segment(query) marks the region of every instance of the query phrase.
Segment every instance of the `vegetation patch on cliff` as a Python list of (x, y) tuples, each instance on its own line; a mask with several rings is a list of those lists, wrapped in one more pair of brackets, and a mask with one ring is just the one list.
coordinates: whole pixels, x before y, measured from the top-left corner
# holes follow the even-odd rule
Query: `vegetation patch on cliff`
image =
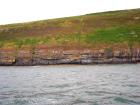
[(3, 25), (0, 26), (0, 47), (8, 47), (6, 46), (14, 47), (18, 49), (22, 47), (23, 46), (28, 45), (32, 47), (32, 48), (38, 45), (43, 45), (55, 47), (68, 47), (70, 48), (72, 46), (76, 48), (79, 46), (79, 47), (88, 48), (95, 48), (101, 46), (106, 47), (115, 45), (119, 45), (131, 47), (135, 44), (139, 46), (140, 44), (140, 9), (132, 9), (134, 10), (129, 10), (115, 11), (100, 13), (89, 14), (80, 16), (62, 18), (56, 19), (44, 20), (26, 23)]

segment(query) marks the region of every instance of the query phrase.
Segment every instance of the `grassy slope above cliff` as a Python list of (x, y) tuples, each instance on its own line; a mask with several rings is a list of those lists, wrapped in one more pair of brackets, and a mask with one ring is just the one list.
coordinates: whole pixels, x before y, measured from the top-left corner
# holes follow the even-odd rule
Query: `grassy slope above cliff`
[(80, 16), (62, 18), (46, 20), (24, 23), (15, 24), (3, 25), (0, 26), (0, 47), (5, 47), (9, 46), (12, 47), (19, 48), (25, 45), (37, 46), (38, 45), (44, 45), (53, 47), (57, 47), (78, 48), (82, 47), (85, 48), (89, 48), (110, 47), (115, 47), (113, 46), (122, 47), (133, 47), (134, 45), (139, 46), (140, 44), (140, 9), (132, 9), (134, 10), (129, 10), (115, 11), (100, 13), (89, 14)]

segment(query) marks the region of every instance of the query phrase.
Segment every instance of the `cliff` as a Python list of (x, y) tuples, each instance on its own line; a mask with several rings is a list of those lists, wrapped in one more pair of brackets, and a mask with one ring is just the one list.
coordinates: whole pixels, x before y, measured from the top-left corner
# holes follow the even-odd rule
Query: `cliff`
[(62, 49), (58, 48), (58, 49), (51, 48), (47, 48), (47, 46), (43, 47), (35, 48), (33, 52), (32, 51), (30, 48), (23, 48), (17, 51), (16, 49), (8, 49), (10, 50), (5, 49), (1, 49), (0, 52), (0, 65), (41, 65), (60, 64), (117, 64), (132, 63), (136, 63), (140, 62), (140, 48), (131, 49), (131, 52), (130, 49), (93, 49), (78, 49), (80, 50), (75, 49), (71, 50), (67, 49)]
[(127, 10), (115, 11), (100, 13), (90, 14), (79, 16), (63, 18), (46, 20), (32, 22), (28, 23), (24, 23), (4, 25), (0, 25), (0, 65), (38, 65), (61, 64), (103, 64), (134, 63), (140, 63), (140, 9), (134, 9), (132, 10)]

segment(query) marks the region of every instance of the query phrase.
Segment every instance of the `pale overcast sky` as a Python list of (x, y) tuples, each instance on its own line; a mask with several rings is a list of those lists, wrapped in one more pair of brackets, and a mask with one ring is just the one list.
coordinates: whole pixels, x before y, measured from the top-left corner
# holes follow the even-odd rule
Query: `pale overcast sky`
[(12, 23), (25, 22), (38, 20), (54, 18), (65, 17), (70, 16), (81, 15), (89, 13), (100, 12), (105, 11), (118, 10), (127, 9), (140, 8), (140, 0), (0, 0), (0, 24), (7, 24)]

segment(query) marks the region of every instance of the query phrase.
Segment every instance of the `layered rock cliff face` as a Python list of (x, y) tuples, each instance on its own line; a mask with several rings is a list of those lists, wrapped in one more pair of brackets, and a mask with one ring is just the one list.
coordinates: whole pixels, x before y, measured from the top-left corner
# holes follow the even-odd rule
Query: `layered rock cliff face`
[(124, 63), (136, 63), (140, 62), (140, 9), (125, 10), (97, 13), (89, 14), (78, 16), (62, 18), (45, 20), (23, 23), (14, 24), (0, 25), (0, 65), (39, 65), (62, 64), (110, 64), (115, 63), (113, 64)]
[(130, 63), (139, 63), (140, 61), (140, 48), (131, 49), (120, 49), (116, 50), (108, 49), (92, 50), (88, 49), (80, 50), (72, 49), (74, 50), (53, 49), (54, 48), (49, 49), (45, 48), (36, 48), (33, 50), (32, 50), (29, 48), (23, 48), (19, 50), (13, 49), (0, 49), (0, 65), (41, 65), (60, 64), (111, 64)]

